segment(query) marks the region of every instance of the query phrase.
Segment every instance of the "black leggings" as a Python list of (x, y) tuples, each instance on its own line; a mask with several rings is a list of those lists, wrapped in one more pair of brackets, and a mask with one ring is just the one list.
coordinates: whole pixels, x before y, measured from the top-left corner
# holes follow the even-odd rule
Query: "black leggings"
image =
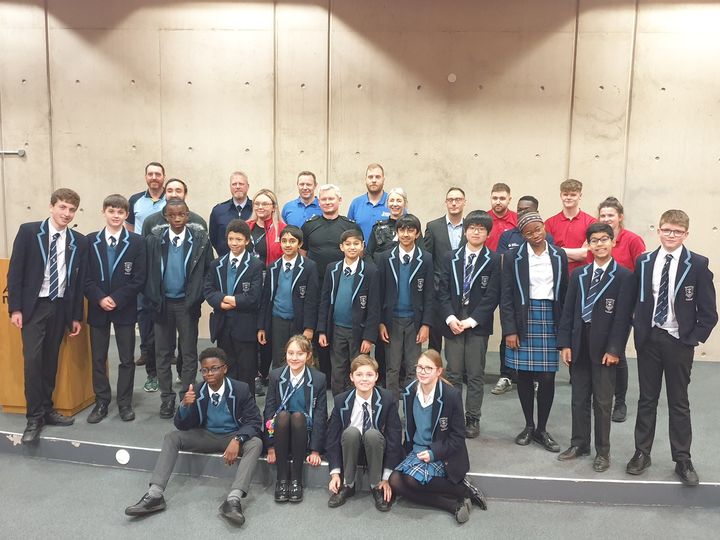
[(300, 412), (281, 411), (275, 418), (274, 446), (276, 454), (277, 480), (282, 481), (288, 480), (289, 456), (293, 456), (291, 479), (302, 481), (303, 465), (307, 451), (307, 423), (305, 415)]
[(413, 477), (399, 471), (393, 471), (388, 481), (394, 494), (402, 496), (415, 503), (442, 509), (454, 515), (458, 502), (462, 499), (470, 496), (468, 488), (462, 483), (456, 484), (445, 478), (433, 477), (428, 484), (422, 484)]
[[(538, 432), (546, 431), (547, 422), (554, 399), (555, 387), (555, 372), (538, 372), (519, 370), (517, 372), (517, 388), (519, 397), (525, 418), (526, 426), (535, 426)], [(537, 400), (538, 406), (538, 421), (536, 425), (534, 421), (534, 381), (538, 382)]]

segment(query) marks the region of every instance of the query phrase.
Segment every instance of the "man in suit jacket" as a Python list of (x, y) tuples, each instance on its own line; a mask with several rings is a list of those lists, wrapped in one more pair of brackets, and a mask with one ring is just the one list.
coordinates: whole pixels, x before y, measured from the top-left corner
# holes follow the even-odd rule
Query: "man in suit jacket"
[(216, 259), (211, 263), (204, 287), (204, 298), (214, 310), (210, 318), (210, 336), (228, 355), (228, 370), (232, 377), (247, 383), (253, 393), (255, 389), (255, 376), (257, 372), (257, 330), (262, 284), (263, 263), (246, 249), (250, 241), (250, 229), (246, 222), (240, 219), (236, 219), (229, 222), (226, 229), (226, 241), (231, 252)]
[(231, 174), (230, 183), (231, 198), (223, 202), (216, 204), (211, 211), (209, 227), (210, 240), (218, 256), (226, 255), (229, 251), (225, 235), (228, 223), (234, 219), (240, 219), (247, 221), (251, 216), (253, 212), (253, 204), (251, 199), (247, 195), (249, 188), (249, 183), (247, 175), (241, 171), (236, 171)]
[[(447, 191), (445, 202), (447, 210), (446, 215), (428, 222), (426, 228), (424, 239), (425, 248), (432, 256), (434, 261), (439, 262), (443, 260), (446, 253), (457, 249), (466, 242), (463, 233), (463, 214), (466, 202), (464, 190), (458, 187), (452, 187)], [(442, 347), (442, 330), (434, 325), (430, 330), (429, 341), (429, 348), (440, 352)], [(434, 285), (436, 293), (440, 282), (440, 265), (436, 264), (434, 268)]]
[(369, 480), (376, 507), (379, 511), (389, 511), (392, 500), (392, 492), (387, 481), (394, 468), (402, 459), (401, 430), (397, 400), (391, 392), (375, 386), (379, 376), (377, 362), (366, 354), (361, 354), (354, 359), (350, 368), (350, 376), (355, 388), (335, 396), (334, 405), (328, 427), (326, 447), (331, 479), (329, 487), (332, 494), (328, 503), (329, 507), (334, 508), (342, 505), (355, 494), (355, 484), (358, 461), (362, 450), (365, 454)]
[(433, 283), (434, 275), (432, 255), (415, 243), (421, 233), (421, 225), (419, 219), (410, 213), (397, 219), (398, 246), (380, 255), (378, 267), (380, 287), (382, 294), (382, 306), (379, 330), (379, 336), (383, 343), (389, 344), (386, 369), (386, 388), (392, 392), (399, 398), (401, 385), (399, 379), (400, 371), (403, 367), (407, 380), (402, 384), (404, 388), (414, 377), (415, 365), (420, 354), (422, 343), (427, 341), (430, 327), (433, 323), (434, 291)]
[(134, 380), (135, 366), (133, 359), (135, 346), (135, 324), (137, 320), (137, 304), (138, 294), (144, 287), (146, 275), (146, 256), (145, 243), (140, 235), (128, 232), (123, 226), (129, 210), (129, 204), (126, 198), (118, 194), (107, 196), (103, 203), (103, 212), (106, 222), (105, 228), (88, 236), (89, 257), (85, 293), (88, 299), (88, 321), (90, 332), (93, 369), (93, 387), (96, 398), (95, 406), (87, 419), (89, 423), (97, 423), (107, 416), (111, 393), (107, 370), (107, 359), (110, 337), (110, 324), (114, 325), (116, 341), (120, 363), (118, 368), (117, 399), (120, 417), (124, 421), (134, 420), (135, 416), (131, 406)]
[(593, 465), (595, 472), (604, 472), (609, 466), (611, 416), (617, 366), (624, 354), (630, 329), (635, 291), (635, 280), (633, 274), (612, 258), (612, 249), (615, 244), (613, 228), (606, 224), (594, 222), (588, 228), (585, 236), (595, 262), (575, 270), (570, 280), (557, 336), (557, 346), (561, 351), (562, 361), (570, 367), (572, 378), (572, 435), (570, 447), (558, 456), (558, 460), (567, 461), (589, 454), (591, 433), (591, 399), (595, 420), (594, 426), (596, 455)]
[(49, 218), (41, 222), (32, 222), (21, 225), (14, 242), (8, 273), (8, 306), (12, 324), (22, 330), (27, 425), (22, 437), (23, 444), (37, 443), (43, 425), (71, 425), (74, 420), (63, 416), (54, 409), (52, 400), (58, 364), (58, 356), (65, 329), (69, 329), (71, 338), (80, 333), (83, 316), (83, 289), (86, 267), (87, 244), (85, 237), (69, 228), (80, 203), (80, 196), (72, 189), (60, 188), (51, 194)]
[(661, 246), (653, 252), (640, 256), (636, 262), (635, 273), (638, 280), (638, 291), (633, 320), (635, 343), (638, 356), (639, 399), (635, 431), (636, 452), (626, 467), (627, 473), (636, 475), (643, 473), (651, 464), (650, 454), (654, 437), (658, 399), (661, 391), (663, 373), (666, 379), (669, 417), (669, 434), (672, 458), (676, 463), (675, 472), (684, 485), (695, 486), (700, 482), (691, 460), (690, 450), (692, 435), (688, 391), (695, 347), (701, 342), (705, 342), (718, 320), (713, 274), (708, 267), (708, 259), (682, 246), (689, 230), (689, 217), (681, 210), (668, 210), (661, 216), (658, 231)]

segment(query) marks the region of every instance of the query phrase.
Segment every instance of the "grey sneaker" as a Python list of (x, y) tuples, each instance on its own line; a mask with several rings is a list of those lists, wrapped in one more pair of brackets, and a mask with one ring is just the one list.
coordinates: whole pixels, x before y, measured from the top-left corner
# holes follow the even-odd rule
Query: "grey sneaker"
[(510, 390), (511, 390), (512, 386), (512, 382), (509, 378), (501, 377), (498, 381), (495, 386), (491, 391), (492, 394), (497, 395), (501, 395), (505, 393)]
[(144, 391), (149, 392), (157, 392), (159, 388), (159, 385), (156, 377), (148, 377), (143, 387)]

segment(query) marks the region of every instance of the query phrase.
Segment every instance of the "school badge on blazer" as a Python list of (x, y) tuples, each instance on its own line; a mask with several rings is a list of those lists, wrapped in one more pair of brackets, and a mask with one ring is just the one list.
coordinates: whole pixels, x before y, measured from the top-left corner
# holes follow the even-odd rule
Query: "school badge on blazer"
[(302, 285), (298, 287), (298, 292), (300, 300), (301, 299), (305, 299), (306, 293), (306, 286), (304, 285)]
[(685, 301), (686, 301), (690, 302), (694, 300), (694, 297), (695, 287), (692, 285), (688, 286), (685, 286), (684, 289), (685, 297)]
[(246, 294), (250, 291), (251, 283), (249, 282), (242, 282), (241, 285), (241, 289), (244, 294)]
[(449, 423), (448, 418), (449, 417), (440, 417), (439, 420), (439, 426), (441, 431), (446, 431), (448, 428)]
[(367, 303), (367, 297), (366, 295), (362, 295), (358, 297), (361, 309), (366, 309)]
[(612, 314), (615, 306), (615, 299), (606, 299), (605, 302), (605, 313), (610, 314)]
[(485, 276), (481, 276), (481, 288), (487, 288), (489, 281), (489, 276), (483, 275)]
[(133, 262), (129, 261), (123, 263), (123, 267), (124, 275), (128, 276), (131, 275), (133, 267)]
[(417, 283), (417, 288), (418, 292), (423, 292), (424, 287), (424, 283), (425, 279), (423, 278), (418, 278)]

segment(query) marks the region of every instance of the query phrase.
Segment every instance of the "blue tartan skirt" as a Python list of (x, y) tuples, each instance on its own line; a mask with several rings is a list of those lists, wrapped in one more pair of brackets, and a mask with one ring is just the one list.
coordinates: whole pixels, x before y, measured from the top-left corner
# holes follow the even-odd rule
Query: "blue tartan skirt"
[(424, 485), (428, 483), (435, 477), (446, 478), (447, 474), (444, 461), (435, 461), (426, 463), (418, 458), (414, 450), (394, 469), (412, 477), (420, 483)]
[(516, 350), (506, 348), (505, 361), (507, 367), (518, 370), (542, 372), (558, 372), (559, 360), (559, 352), (556, 345), (556, 339), (555, 324), (553, 312), (553, 300), (535, 300), (531, 298), (528, 313), (527, 335), (520, 339), (520, 348)]

